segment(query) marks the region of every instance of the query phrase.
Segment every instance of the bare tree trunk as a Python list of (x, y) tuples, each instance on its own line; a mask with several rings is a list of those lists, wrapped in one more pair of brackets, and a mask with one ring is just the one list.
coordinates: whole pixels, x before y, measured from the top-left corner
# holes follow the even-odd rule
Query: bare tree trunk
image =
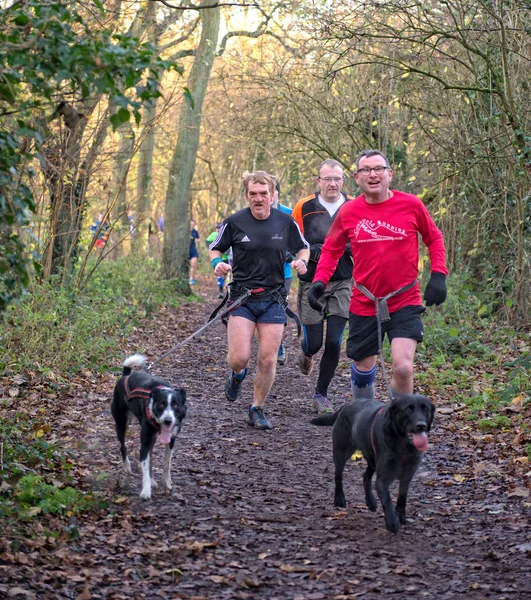
[(128, 213), (130, 209), (127, 199), (127, 183), (129, 167), (134, 153), (135, 139), (135, 135), (130, 122), (127, 122), (120, 127), (118, 131), (120, 140), (118, 153), (116, 154), (113, 171), (113, 175), (114, 183), (112, 196), (117, 199), (112, 211), (112, 215), (113, 227), (110, 240), (113, 247), (111, 255), (113, 259), (117, 259), (125, 254), (124, 245), (124, 240), (129, 239), (129, 228)]
[[(178, 140), (173, 154), (166, 197), (164, 240), (162, 262), (162, 276), (166, 279), (178, 278), (187, 285), (189, 267), (188, 254), (189, 236), (190, 232), (188, 214), (190, 187), (195, 168), (199, 143), (202, 112), (202, 107), (217, 47), (220, 27), (220, 8), (215, 8), (201, 11), (202, 21), (202, 34), (187, 84), (193, 100), (192, 106), (183, 100), (178, 132)], [(201, 0), (200, 7), (206, 7), (213, 4), (216, 0)]]
[(152, 179), (153, 157), (155, 142), (155, 134), (154, 125), (157, 115), (157, 105), (154, 103), (145, 109), (143, 116), (145, 136), (139, 151), (139, 159), (137, 181), (137, 202), (135, 218), (135, 231), (132, 243), (132, 251), (136, 254), (142, 253), (145, 249), (148, 241), (148, 237), (150, 217), (152, 186)]
[(80, 156), (80, 141), (82, 137), (84, 126), (78, 122), (65, 129), (65, 133), (60, 142), (43, 152), (47, 160), (47, 167), (44, 174), (50, 196), (51, 212), (51, 237), (45, 253), (43, 269), (43, 278), (48, 279), (50, 275), (60, 273), (65, 278), (71, 273), (76, 252), (85, 187), (85, 170), (79, 166)]

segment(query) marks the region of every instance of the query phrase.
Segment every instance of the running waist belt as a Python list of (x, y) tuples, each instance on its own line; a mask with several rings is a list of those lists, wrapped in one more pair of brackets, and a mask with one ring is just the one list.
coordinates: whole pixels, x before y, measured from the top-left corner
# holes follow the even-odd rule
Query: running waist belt
[[(233, 286), (236, 291), (241, 293), (240, 295), (233, 305), (228, 307), (235, 309), (245, 303), (251, 295), (260, 293), (267, 292), (271, 298), (271, 303), (276, 302), (282, 306), (288, 317), (294, 320), (297, 326), (297, 336), (300, 337), (302, 328), (298, 315), (291, 310), (288, 305), (288, 299), (279, 292), (283, 285), (276, 288), (258, 288), (251, 290), (233, 282), (228, 287)], [(227, 290), (226, 294), (221, 303), (216, 308), (209, 317), (209, 321), (215, 318), (218, 313), (227, 303), (231, 292)]]
[(416, 278), (414, 281), (390, 293), (383, 297), (376, 297), (363, 285), (356, 283), (353, 285), (368, 298), (374, 301), (378, 306), (381, 321), (386, 321), (390, 320), (390, 316), (387, 304), (387, 301), (394, 296), (404, 292), (418, 284)]

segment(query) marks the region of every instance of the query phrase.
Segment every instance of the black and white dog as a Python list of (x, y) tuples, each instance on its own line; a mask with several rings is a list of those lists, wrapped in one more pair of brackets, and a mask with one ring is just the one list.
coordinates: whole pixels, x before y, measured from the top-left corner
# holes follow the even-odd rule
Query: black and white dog
[(165, 446), (165, 455), (163, 473), (163, 485), (168, 490), (172, 490), (171, 473), (171, 459), (175, 440), (187, 411), (185, 389), (175, 389), (165, 382), (152, 376), (144, 370), (132, 372), (133, 368), (143, 366), (147, 360), (144, 356), (136, 354), (129, 357), (123, 363), (122, 376), (116, 384), (111, 409), (115, 422), (117, 436), (120, 446), (124, 472), (130, 474), (131, 469), (125, 444), (125, 437), (131, 413), (137, 417), (141, 427), (140, 435), (141, 441), (140, 455), (143, 477), (142, 489), (140, 495), (141, 499), (151, 499), (151, 489), (158, 486), (152, 477), (151, 455), (156, 439)]

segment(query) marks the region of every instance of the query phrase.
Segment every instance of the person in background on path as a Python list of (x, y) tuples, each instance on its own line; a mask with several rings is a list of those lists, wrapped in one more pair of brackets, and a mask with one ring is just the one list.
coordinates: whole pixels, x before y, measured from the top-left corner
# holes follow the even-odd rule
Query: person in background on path
[[(293, 209), (279, 203), (280, 189), (280, 183), (278, 178), (276, 178), (275, 189), (273, 196), (273, 208), (275, 208), (286, 214), (291, 214)], [(289, 298), (292, 281), (292, 271), (290, 262), (284, 262), (284, 284), (286, 291), (286, 298)], [(281, 340), (277, 358), (277, 363), (282, 366), (287, 363), (287, 353), (283, 343)]]
[(319, 368), (319, 373), (311, 406), (319, 415), (334, 411), (332, 405), (328, 397), (328, 389), (339, 362), (342, 337), (348, 317), (348, 310), (352, 287), (352, 259), (349, 248), (345, 248), (333, 273), (320, 310), (316, 310), (309, 305), (307, 297), (317, 266), (325, 238), (341, 207), (353, 199), (341, 192), (344, 181), (344, 175), (342, 165), (337, 160), (329, 159), (322, 162), (318, 170), (317, 184), (319, 188), (317, 192), (298, 201), (292, 214), (310, 245), (310, 259), (307, 273), (299, 275), (298, 310), (299, 316), (304, 327), (304, 335), (298, 360), (299, 369), (304, 375), (309, 375), (313, 367), (313, 356), (325, 345)]
[[(210, 234), (206, 239), (207, 249), (213, 243), (217, 236), (223, 224), (222, 222), (218, 222), (215, 227), (215, 231)], [(225, 277), (217, 276), (218, 294), (218, 298), (223, 298), (225, 294), (225, 289), (224, 291), (225, 283)], [(222, 261), (228, 264), (229, 262), (229, 257), (227, 252), (222, 255)]]
[(159, 232), (163, 233), (164, 229), (164, 217), (161, 213), (158, 218), (157, 223), (159, 231)]
[(133, 239), (135, 232), (135, 225), (134, 212), (130, 209), (127, 214), (128, 221), (129, 225), (129, 228), (130, 238)]
[(198, 250), (196, 244), (196, 240), (199, 240), (200, 237), (198, 232), (195, 228), (196, 224), (195, 220), (191, 219), (190, 224), (191, 231), (190, 236), (189, 256), (190, 262), (190, 276), (189, 285), (195, 285), (195, 278), (197, 266)]
[(104, 220), (104, 213), (99, 212), (96, 219), (89, 228), (93, 235), (98, 237), (94, 243), (94, 246), (98, 248), (104, 248), (108, 240), (110, 233), (110, 228), (108, 222)]
[(440, 305), (446, 298), (446, 255), (443, 237), (422, 201), (414, 195), (390, 189), (393, 174), (386, 155), (376, 150), (365, 150), (357, 158), (355, 178), (363, 194), (341, 207), (327, 236), (308, 296), (309, 305), (317, 309), (349, 241), (354, 262), (353, 273), (355, 283), (350, 303), (349, 334), (347, 342), (347, 354), (353, 361), (351, 368), (351, 385), (354, 398), (373, 398), (379, 342), (374, 298), (385, 299), (380, 302), (382, 339), (386, 333), (391, 345), (392, 369), (391, 388), (402, 394), (413, 393), (413, 364), (417, 343), (423, 340), (423, 325), (421, 316), (425, 309), (422, 304), (418, 274), (418, 237), (419, 233), (428, 250), (431, 262), (431, 276), (424, 292), (425, 306)]
[[(249, 207), (237, 212), (226, 219), (216, 239), (210, 246), (210, 257), (216, 275), (224, 277), (232, 269), (233, 281), (230, 287), (230, 298), (233, 303), (250, 290), (256, 291), (230, 314), (227, 327), (228, 345), (227, 362), (232, 371), (225, 384), (225, 395), (228, 400), (235, 401), (240, 393), (251, 355), (252, 340), (256, 331), (258, 343), (258, 363), (254, 383), (253, 402), (247, 412), (247, 423), (258, 429), (271, 429), (272, 425), (266, 417), (263, 410), (266, 398), (275, 379), (278, 350), (286, 321), (284, 278), (284, 262), (288, 250), (296, 256), (291, 265), (299, 273), (305, 273), (309, 256), (308, 245), (296, 223), (290, 216), (272, 208), (275, 178), (262, 170), (254, 173), (245, 173), (243, 179), (245, 194)], [(232, 246), (233, 266), (223, 262), (222, 257)]]

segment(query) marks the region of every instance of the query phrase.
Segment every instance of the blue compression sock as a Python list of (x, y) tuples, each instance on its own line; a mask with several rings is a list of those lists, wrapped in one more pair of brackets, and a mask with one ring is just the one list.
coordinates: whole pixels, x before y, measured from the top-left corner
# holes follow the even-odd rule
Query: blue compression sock
[(369, 371), (361, 371), (357, 369), (354, 363), (352, 363), (351, 368), (351, 382), (353, 386), (360, 388), (364, 388), (368, 387), (374, 383), (376, 374), (376, 365)]

